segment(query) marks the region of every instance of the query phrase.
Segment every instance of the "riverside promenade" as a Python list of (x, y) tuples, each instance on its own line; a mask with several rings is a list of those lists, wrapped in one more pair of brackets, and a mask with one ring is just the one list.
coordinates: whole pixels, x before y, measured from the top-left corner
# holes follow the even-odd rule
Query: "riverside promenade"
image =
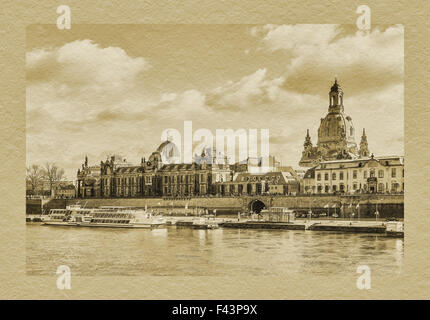
[(144, 208), (145, 207), (165, 213), (173, 212), (184, 213), (186, 207), (191, 211), (198, 208), (212, 211), (216, 209), (218, 213), (236, 216), (238, 212), (243, 213), (253, 211), (253, 205), (258, 204), (267, 208), (274, 207), (285, 207), (303, 214), (311, 210), (315, 213), (333, 213), (335, 205), (338, 215), (342, 205), (345, 209), (345, 217), (352, 213), (356, 205), (360, 204), (359, 217), (364, 218), (375, 218), (374, 214), (377, 209), (380, 218), (396, 217), (400, 219), (404, 217), (404, 194), (358, 194), (356, 195), (250, 195), (216, 197), (218, 196), (200, 197), (166, 198), (159, 197), (147, 198), (86, 198), (38, 200), (34, 199), (27, 199), (27, 214), (38, 213), (56, 208), (64, 208), (68, 205), (79, 204), (91, 208), (103, 206), (127, 206)]

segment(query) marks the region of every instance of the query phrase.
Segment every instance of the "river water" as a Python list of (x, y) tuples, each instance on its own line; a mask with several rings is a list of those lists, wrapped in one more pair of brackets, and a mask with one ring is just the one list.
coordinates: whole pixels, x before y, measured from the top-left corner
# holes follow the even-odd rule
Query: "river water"
[(323, 274), (355, 273), (358, 265), (368, 265), (374, 274), (392, 274), (401, 272), (403, 257), (403, 239), (388, 238), (383, 235), (371, 234), (356, 234), (295, 230), (263, 230), (235, 229), (197, 230), (172, 226), (153, 230), (143, 229), (88, 228), (47, 226), (30, 223), (26, 225), (26, 270), (28, 275), (54, 275), (59, 265), (68, 265), (73, 274), (83, 276), (110, 275), (135, 276), (143, 275), (166, 276), (218, 276), (247, 275), (251, 276), (268, 275), (280, 276), (295, 273)]

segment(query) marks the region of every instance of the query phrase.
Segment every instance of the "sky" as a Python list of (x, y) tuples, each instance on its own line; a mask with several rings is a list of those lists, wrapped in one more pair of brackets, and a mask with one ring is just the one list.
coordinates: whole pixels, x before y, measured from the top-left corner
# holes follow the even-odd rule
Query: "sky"
[(173, 128), (183, 133), (184, 121), (192, 121), (193, 131), (204, 127), (215, 134), (216, 129), (270, 129), (270, 153), (284, 164), (296, 167), (301, 156), (306, 129), (310, 130), (312, 141), (316, 145), (318, 125), (327, 112), (329, 103), (328, 94), (336, 76), (344, 92), (345, 113), (351, 116), (356, 130), (356, 142), (360, 143), (361, 130), (365, 127), (370, 151), (376, 155), (403, 155), (404, 123), (404, 33), (402, 25), (374, 26), (368, 34), (358, 33), (355, 25), (316, 25), (73, 25), (71, 30), (58, 30), (55, 25), (31, 25), (27, 29), (26, 78), (27, 138), (27, 165), (54, 162), (65, 170), (68, 179), (74, 179), (87, 154), (90, 165), (98, 164), (112, 154), (120, 154), (130, 162), (138, 164), (142, 157), (148, 157), (162, 141), (161, 134), (165, 129)]

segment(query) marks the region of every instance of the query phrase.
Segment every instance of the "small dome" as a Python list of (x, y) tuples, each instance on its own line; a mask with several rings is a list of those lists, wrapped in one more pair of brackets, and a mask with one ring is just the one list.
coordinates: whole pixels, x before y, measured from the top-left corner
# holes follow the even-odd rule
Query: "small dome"
[(160, 144), (161, 145), (157, 148), (157, 152), (159, 152), (161, 156), (162, 162), (162, 163), (166, 164), (171, 163), (180, 163), (181, 159), (181, 154), (179, 150), (175, 144), (172, 142), (167, 140)]

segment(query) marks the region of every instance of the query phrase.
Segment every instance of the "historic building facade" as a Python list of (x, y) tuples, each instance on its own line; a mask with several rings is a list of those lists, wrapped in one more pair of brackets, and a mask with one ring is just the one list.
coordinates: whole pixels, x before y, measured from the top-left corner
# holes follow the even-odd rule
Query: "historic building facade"
[(283, 167), (281, 171), (271, 171), (264, 173), (254, 173), (246, 171), (241, 172), (237, 172), (228, 180), (216, 182), (214, 186), (217, 194), (223, 196), (255, 195), (271, 194), (272, 195), (294, 195), (299, 193), (301, 189), (300, 184), (300, 180), (296, 172), (290, 167)]
[(101, 161), (99, 166), (88, 166), (88, 158), (86, 157), (81, 169), (79, 169), (77, 175), (78, 197), (151, 197), (155, 196), (174, 197), (184, 197), (215, 194), (216, 190), (213, 186), (213, 182), (221, 182), (230, 179), (232, 168), (229, 164), (218, 164), (203, 153), (191, 164), (176, 163), (178, 151), (175, 145), (169, 141), (165, 141), (152, 153), (148, 159), (142, 158), (140, 165), (134, 165), (117, 155), (112, 156), (105, 161)]
[(100, 166), (97, 165), (93, 166), (88, 166), (88, 157), (86, 156), (81, 168), (77, 172), (77, 197), (99, 197), (101, 193), (100, 192)]
[(322, 161), (315, 167), (307, 171), (304, 178), (304, 192), (309, 194), (320, 193), (346, 193), (350, 194), (359, 193), (397, 193), (404, 192), (404, 158), (398, 156), (376, 157), (372, 155), (369, 157), (363, 157), (351, 160), (347, 159), (342, 160)]
[(177, 163), (177, 157), (178, 151), (173, 143), (169, 141), (165, 141), (152, 153), (148, 159), (142, 158), (139, 165), (134, 165), (128, 162), (120, 156), (114, 155), (102, 162), (97, 166), (88, 166), (87, 156), (77, 174), (78, 197), (152, 197), (156, 196), (171, 197), (212, 196), (218, 195), (263, 194), (290, 194), (299, 192), (300, 188), (299, 178), (291, 167), (280, 171), (279, 163), (272, 157), (268, 160), (269, 170), (262, 168), (263, 160), (249, 158), (239, 163), (229, 164), (226, 158), (221, 155), (214, 157), (210, 149), (204, 149), (200, 156), (195, 156), (192, 164)]
[(367, 144), (367, 138), (364, 129), (362, 140), (360, 144), (360, 148), (358, 148), (355, 140), (355, 131), (351, 117), (344, 113), (343, 96), (343, 92), (339, 84), (336, 79), (329, 92), (329, 104), (328, 113), (325, 118), (322, 118), (318, 131), (318, 138), (317, 145), (313, 146), (310, 135), (308, 130), (305, 138), (304, 147), (299, 165), (303, 167), (313, 167), (317, 165), (322, 161), (346, 159), (354, 159), (360, 156), (368, 156), (369, 152)]

